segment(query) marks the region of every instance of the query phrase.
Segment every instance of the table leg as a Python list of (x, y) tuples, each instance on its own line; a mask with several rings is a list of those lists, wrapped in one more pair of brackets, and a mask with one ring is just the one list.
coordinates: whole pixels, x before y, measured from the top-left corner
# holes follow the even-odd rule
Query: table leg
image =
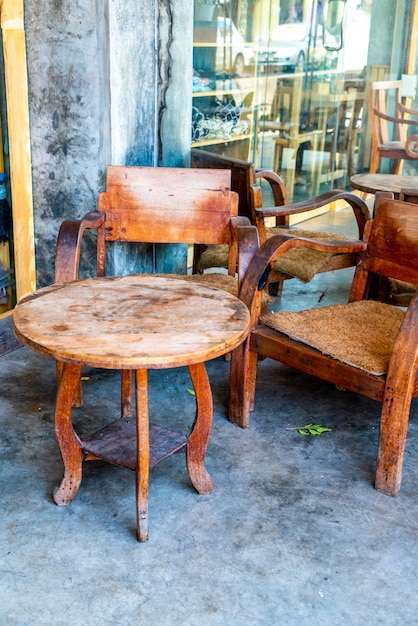
[(82, 463), (83, 455), (80, 441), (72, 427), (71, 418), (71, 410), (73, 398), (80, 381), (81, 373), (81, 365), (65, 363), (62, 369), (62, 374), (58, 383), (58, 387), (55, 410), (55, 433), (64, 464), (64, 475), (60, 485), (54, 490), (53, 497), (56, 504), (61, 506), (69, 504), (75, 496), (81, 483), (82, 473)]
[(121, 417), (128, 417), (132, 415), (131, 397), (132, 377), (132, 370), (121, 370)]
[(194, 487), (201, 494), (210, 494), (213, 488), (213, 483), (204, 465), (204, 459), (211, 429), (213, 412), (211, 388), (204, 363), (189, 365), (189, 370), (195, 392), (196, 402), (196, 415), (192, 431), (189, 437), (186, 449), (186, 463), (189, 476)]
[(148, 403), (148, 378), (146, 369), (135, 370), (136, 421), (137, 445), (136, 480), (136, 508), (137, 530), (137, 537), (140, 542), (145, 541), (149, 538), (148, 519), (148, 495), (149, 473), (149, 426)]

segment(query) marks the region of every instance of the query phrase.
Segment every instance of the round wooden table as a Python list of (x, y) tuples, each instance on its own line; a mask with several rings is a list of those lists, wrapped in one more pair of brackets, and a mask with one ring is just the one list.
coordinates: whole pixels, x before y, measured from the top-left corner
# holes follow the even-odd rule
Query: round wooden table
[(407, 176), (391, 174), (367, 174), (356, 174), (350, 177), (350, 185), (354, 188), (364, 192), (373, 194), (378, 191), (387, 192), (392, 192), (397, 200), (402, 189), (418, 191), (418, 176)]
[[(245, 338), (249, 330), (249, 311), (240, 300), (221, 290), (195, 283), (162, 277), (137, 275), (126, 277), (93, 278), (41, 289), (22, 300), (13, 310), (13, 325), (16, 336), (25, 345), (42, 354), (53, 358), (61, 364), (55, 408), (55, 430), (64, 465), (64, 477), (54, 492), (54, 500), (59, 505), (67, 505), (72, 501), (81, 483), (83, 460), (103, 459), (111, 463), (136, 470), (137, 537), (141, 541), (148, 539), (148, 489), (149, 469), (171, 454), (185, 447), (187, 470), (192, 484), (199, 493), (206, 494), (212, 491), (212, 481), (205, 467), (204, 458), (212, 424), (212, 395), (204, 363), (235, 349)], [(80, 381), (82, 365), (101, 368), (122, 370), (122, 413), (120, 419), (81, 441), (73, 429), (71, 419), (72, 400)], [(196, 397), (196, 417), (189, 437), (148, 424), (148, 403), (147, 370), (188, 365)], [(135, 419), (131, 417), (130, 398), (132, 371), (134, 375), (136, 402)]]

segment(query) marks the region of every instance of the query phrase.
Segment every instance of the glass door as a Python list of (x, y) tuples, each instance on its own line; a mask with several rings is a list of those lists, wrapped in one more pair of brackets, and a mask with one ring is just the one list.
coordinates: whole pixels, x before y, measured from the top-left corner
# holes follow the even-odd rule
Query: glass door
[[(253, 145), (252, 159), (258, 166), (271, 168), (279, 173), (284, 179), (290, 200), (296, 201), (334, 187), (346, 187), (350, 176), (360, 165), (363, 138), (361, 128), (364, 120), (366, 104), (365, 71), (367, 63), (367, 45), (357, 45), (355, 55), (346, 48), (351, 45), (349, 38), (345, 37), (348, 3), (334, 0), (326, 3), (319, 0), (281, 0), (277, 13), (272, 12), (268, 30), (264, 31), (258, 36), (254, 59), (257, 69), (256, 141)], [(365, 34), (362, 42), (368, 42), (368, 30), (370, 23), (369, 7), (359, 8), (356, 0), (355, 29), (361, 28)]]
[(367, 170), (370, 157), (370, 134), (367, 127), (368, 107), (368, 86), (371, 81), (400, 77), (405, 67), (407, 33), (415, 1), (395, 0), (195, 0), (192, 146), (253, 162), (256, 166), (275, 170), (284, 178), (290, 200), (297, 201), (333, 188), (348, 188), (351, 174)]

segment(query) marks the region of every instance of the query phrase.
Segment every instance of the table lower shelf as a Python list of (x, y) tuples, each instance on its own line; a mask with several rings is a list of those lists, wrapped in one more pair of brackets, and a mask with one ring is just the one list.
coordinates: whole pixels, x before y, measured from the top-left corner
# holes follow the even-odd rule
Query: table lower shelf
[[(123, 417), (89, 436), (81, 441), (81, 446), (85, 456), (85, 460), (101, 459), (115, 465), (133, 470), (136, 468), (137, 456), (136, 429), (136, 417)], [(162, 460), (175, 453), (185, 449), (188, 438), (184, 435), (161, 427), (151, 423), (149, 427), (150, 437), (150, 455), (149, 468), (153, 467)]]

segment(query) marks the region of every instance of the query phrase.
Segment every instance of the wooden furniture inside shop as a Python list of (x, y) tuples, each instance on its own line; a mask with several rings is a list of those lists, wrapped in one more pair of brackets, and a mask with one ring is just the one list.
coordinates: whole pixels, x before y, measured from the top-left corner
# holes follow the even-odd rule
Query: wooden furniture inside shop
[[(369, 118), (372, 143), (372, 150), (369, 170), (371, 174), (376, 173), (381, 158), (392, 160), (391, 174), (399, 174), (401, 166), (403, 160), (413, 161), (418, 159), (418, 136), (417, 132), (418, 122), (418, 111), (407, 107), (402, 96), (402, 80), (394, 81), (377, 81), (372, 83), (370, 87)], [(393, 99), (393, 106), (389, 105)]]
[[(274, 144), (273, 170), (279, 173), (283, 179), (290, 199), (293, 199), (294, 186), (301, 172), (303, 159), (303, 150), (308, 149), (316, 152), (320, 143), (321, 130), (310, 125), (309, 116), (305, 116), (304, 105), (306, 97), (303, 93), (302, 78), (296, 78), (292, 80), (278, 79), (272, 104), (269, 111), (259, 118), (259, 131), (266, 133), (272, 133), (272, 140)], [(314, 159), (309, 169), (312, 183), (311, 192), (315, 196), (319, 191), (318, 172)]]
[(402, 190), (409, 190), (411, 196), (414, 192), (418, 193), (418, 177), (405, 175), (391, 174), (367, 173), (353, 175), (350, 179), (350, 183), (353, 188), (361, 191), (366, 194), (375, 194), (378, 192), (388, 192), (392, 193), (396, 199), (400, 199)]

